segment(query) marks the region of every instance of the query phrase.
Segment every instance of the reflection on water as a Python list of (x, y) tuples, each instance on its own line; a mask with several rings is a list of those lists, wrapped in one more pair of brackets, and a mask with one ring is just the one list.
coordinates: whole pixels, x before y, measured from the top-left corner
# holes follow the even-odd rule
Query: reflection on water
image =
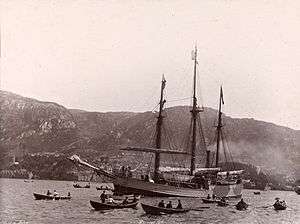
[[(156, 216), (150, 216), (145, 214), (140, 206), (136, 209), (128, 209), (105, 211), (94, 211), (90, 205), (89, 200), (99, 196), (101, 192), (96, 190), (97, 183), (92, 183), (90, 189), (77, 189), (73, 188), (73, 182), (61, 181), (35, 180), (31, 183), (27, 183), (19, 179), (0, 179), (0, 196), (1, 200), (0, 213), (1, 223), (35, 223), (39, 224), (48, 223), (64, 224), (85, 223), (151, 223), (155, 224), (164, 223), (172, 224), (185, 223), (255, 223), (259, 224), (266, 223), (300, 223), (300, 196), (293, 192), (269, 191), (262, 192), (261, 195), (254, 195), (252, 190), (244, 190), (243, 195), (245, 201), (250, 204), (248, 210), (244, 211), (237, 211), (233, 206), (237, 201), (232, 201), (230, 206), (225, 208), (214, 205), (204, 205), (211, 207), (202, 211), (191, 211), (185, 214), (179, 214)], [(33, 192), (42, 193), (46, 193), (48, 189), (51, 191), (55, 190), (62, 195), (66, 195), (69, 191), (72, 196), (72, 200), (52, 201), (38, 201), (33, 199)], [(283, 211), (275, 211), (272, 206), (275, 197), (279, 197), (287, 202), (288, 208)], [(182, 201), (184, 207), (196, 207), (203, 206), (201, 200), (197, 199), (189, 199), (183, 198)], [(160, 198), (142, 198), (141, 201), (148, 203), (158, 203)], [(176, 205), (176, 198), (169, 199), (165, 197), (165, 201), (172, 200)]]

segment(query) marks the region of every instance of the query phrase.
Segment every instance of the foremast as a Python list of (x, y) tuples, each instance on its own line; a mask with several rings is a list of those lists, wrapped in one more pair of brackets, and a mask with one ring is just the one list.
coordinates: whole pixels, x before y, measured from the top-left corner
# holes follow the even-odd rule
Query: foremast
[(220, 90), (219, 104), (218, 113), (218, 117), (217, 130), (217, 143), (216, 156), (216, 160), (215, 167), (218, 167), (219, 159), (219, 154), (220, 144), (222, 128), (223, 127), (222, 122), (222, 106), (224, 103), (223, 96), (223, 92), (222, 87), (221, 85)]
[[(159, 106), (159, 113), (157, 118), (156, 129), (156, 138), (155, 143), (156, 149), (161, 149), (161, 145), (162, 131), (163, 118), (164, 118), (162, 114), (164, 105), (166, 101), (164, 98), (164, 90), (166, 83), (166, 81), (163, 74), (161, 84), (161, 90)], [(155, 156), (154, 173), (154, 181), (158, 181), (159, 180), (159, 176), (160, 158), (160, 154), (159, 152), (155, 152)]]

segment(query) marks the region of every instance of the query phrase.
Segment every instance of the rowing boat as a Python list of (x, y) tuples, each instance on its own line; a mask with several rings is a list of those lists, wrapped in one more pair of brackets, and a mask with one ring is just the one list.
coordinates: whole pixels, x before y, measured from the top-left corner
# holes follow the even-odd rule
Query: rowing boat
[(191, 210), (189, 209), (182, 209), (170, 208), (166, 208), (155, 206), (145, 204), (141, 203), (141, 205), (145, 213), (155, 215), (168, 214), (181, 213), (185, 213)]
[(212, 199), (202, 198), (203, 203), (207, 203), (205, 204), (210, 203), (216, 203), (221, 200)]
[(36, 200), (70, 200), (71, 198), (71, 196), (59, 196), (47, 195), (43, 194), (33, 193), (34, 196)]
[(135, 208), (137, 206), (138, 202), (133, 202), (125, 204), (121, 203), (104, 203), (96, 201), (90, 200), (90, 203), (92, 207), (96, 210), (107, 210), (116, 209), (131, 208)]

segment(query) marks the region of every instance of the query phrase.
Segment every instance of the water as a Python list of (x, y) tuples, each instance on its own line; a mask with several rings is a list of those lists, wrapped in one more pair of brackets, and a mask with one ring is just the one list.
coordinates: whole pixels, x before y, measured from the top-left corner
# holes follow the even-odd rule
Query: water
[[(300, 196), (294, 192), (268, 191), (262, 192), (261, 195), (254, 195), (252, 190), (243, 190), (243, 199), (250, 204), (247, 211), (237, 211), (234, 207), (235, 201), (231, 202), (232, 205), (226, 208), (213, 205), (202, 204), (201, 200), (197, 199), (181, 199), (183, 206), (188, 207), (210, 206), (210, 209), (204, 209), (204, 211), (191, 211), (185, 214), (178, 214), (158, 216), (153, 216), (145, 215), (140, 205), (135, 209), (114, 210), (103, 212), (93, 210), (88, 201), (100, 195), (101, 191), (97, 191), (95, 187), (100, 185), (92, 182), (90, 189), (77, 189), (73, 188), (73, 182), (63, 181), (33, 180), (35, 182), (27, 183), (20, 179), (0, 179), (0, 217), (1, 223), (26, 223), (41, 224), (45, 223), (66, 224), (89, 223), (87, 224), (100, 223), (136, 223), (140, 224), (145, 223), (157, 224), (164, 223), (172, 224), (187, 223), (251, 223), (259, 224), (270, 223), (300, 223)], [(70, 191), (72, 196), (71, 200), (54, 201), (34, 200), (32, 192), (45, 193), (48, 189), (52, 191), (55, 189), (62, 195), (66, 195)], [(287, 202), (288, 208), (283, 211), (275, 211), (272, 206), (264, 207), (273, 204), (275, 197), (279, 197)], [(142, 198), (140, 201), (150, 203), (158, 203), (160, 198)], [(171, 199), (175, 202), (177, 200)]]

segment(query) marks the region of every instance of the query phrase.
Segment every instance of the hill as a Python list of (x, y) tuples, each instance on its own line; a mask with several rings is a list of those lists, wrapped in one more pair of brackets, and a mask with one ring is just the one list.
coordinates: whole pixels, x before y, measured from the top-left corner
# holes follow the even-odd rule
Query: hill
[[(78, 153), (83, 157), (98, 160), (105, 157), (109, 160), (118, 162), (143, 159), (144, 155), (120, 152), (117, 148), (123, 145), (132, 145), (149, 146), (153, 145), (155, 131), (156, 113), (148, 112), (141, 113), (123, 112), (110, 112), (106, 113), (94, 112), (89, 112), (81, 110), (69, 109), (52, 102), (43, 102), (33, 99), (27, 98), (8, 92), (0, 91), (0, 147), (1, 169), (7, 168), (10, 164), (12, 156), (16, 156), (20, 161), (29, 154), (41, 154), (49, 152), (65, 155), (69, 155), (73, 153)], [(275, 173), (288, 174), (293, 178), (300, 173), (300, 131), (253, 119), (241, 119), (224, 116), (226, 143), (235, 161), (248, 164), (252, 164)], [(179, 106), (166, 109), (164, 114), (163, 147), (180, 148), (187, 148), (188, 135), (190, 128), (190, 108), (186, 106)], [(213, 126), (216, 120), (217, 111), (206, 107), (201, 116), (202, 127), (205, 134), (205, 143), (213, 152), (215, 148)], [(198, 142), (200, 159), (198, 163), (203, 164), (204, 160), (202, 155), (204, 155), (203, 142)]]

